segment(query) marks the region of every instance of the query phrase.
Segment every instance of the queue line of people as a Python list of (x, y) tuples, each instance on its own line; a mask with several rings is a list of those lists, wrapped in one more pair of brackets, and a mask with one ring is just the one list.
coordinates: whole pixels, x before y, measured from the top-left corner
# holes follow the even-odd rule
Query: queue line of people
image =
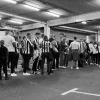
[[(10, 68), (11, 70), (11, 76), (17, 76), (16, 71), (18, 71), (17, 65), (18, 66), (19, 55), (21, 54), (23, 62), (22, 65), (23, 71), (23, 75), (26, 76), (30, 75), (29, 71), (33, 72), (31, 73), (33, 74), (37, 74), (37, 72), (40, 72), (42, 76), (43, 74), (44, 76), (44, 66), (46, 62), (47, 66), (46, 64), (47, 69), (47, 73), (48, 75), (52, 75), (53, 71), (58, 69), (61, 68), (69, 68), (73, 69), (75, 65), (76, 69), (79, 69), (79, 67), (83, 67), (87, 65), (93, 64), (100, 65), (100, 46), (96, 43), (93, 44), (92, 42), (88, 43), (87, 43), (81, 39), (80, 41), (77, 41), (77, 37), (74, 37), (74, 42), (73, 40), (70, 44), (66, 37), (61, 37), (61, 40), (59, 41), (58, 42), (55, 38), (55, 36), (48, 39), (48, 37), (43, 34), (42, 35), (39, 33), (35, 33), (36, 37), (33, 41), (32, 38), (32, 37), (30, 33), (27, 33), (27, 36), (22, 37), (24, 38), (14, 36), (13, 31), (8, 31), (7, 30), (6, 35), (4, 38), (0, 40), (0, 80), (2, 80), (2, 69), (6, 80), (7, 78), (8, 80), (8, 73), (7, 69)], [(32, 69), (30, 69), (30, 61), (32, 58), (33, 62)]]

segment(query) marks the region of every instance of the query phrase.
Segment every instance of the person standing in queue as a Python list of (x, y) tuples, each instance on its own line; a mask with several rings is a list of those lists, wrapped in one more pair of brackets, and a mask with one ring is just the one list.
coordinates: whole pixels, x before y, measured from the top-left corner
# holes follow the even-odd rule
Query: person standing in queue
[(22, 51), (24, 64), (23, 62), (23, 75), (28, 76), (26, 75), (30, 75), (31, 74), (27, 73), (27, 70), (30, 70), (29, 65), (30, 60), (33, 55), (33, 45), (30, 39), (31, 39), (31, 34), (29, 32), (27, 35), (27, 39), (26, 37), (23, 41)]
[(44, 39), (41, 44), (41, 51), (42, 49), (41, 54), (42, 52), (41, 57), (42, 61), (41, 62), (41, 70), (42, 70), (41, 74), (43, 75), (44, 74), (44, 70), (45, 58), (47, 61), (47, 71), (48, 75), (51, 75), (51, 73), (50, 60), (51, 59), (50, 56), (51, 58), (50, 51), (51, 45), (49, 41), (47, 36), (44, 36)]
[(64, 52), (66, 47), (65, 43), (66, 37), (64, 36), (59, 39), (61, 39), (60, 44), (60, 67), (65, 69), (66, 68), (64, 62), (64, 57), (65, 59), (64, 54)]
[(2, 40), (0, 40), (0, 80), (2, 80), (2, 68), (5, 76), (5, 80), (8, 80), (7, 68), (8, 56), (8, 50), (4, 45), (4, 41)]
[[(33, 42), (34, 47), (33, 60), (33, 64), (32, 68), (33, 74), (37, 74), (38, 65), (39, 61), (39, 46), (38, 39), (36, 37)], [(38, 32), (38, 34), (39, 34), (39, 33)]]
[(53, 50), (53, 65), (52, 69), (54, 70), (59, 69), (59, 55), (58, 48), (58, 44), (56, 40), (55, 36), (54, 36), (51, 42)]
[[(72, 53), (72, 57), (73, 63), (75, 63), (76, 70), (77, 69), (79, 69), (78, 65), (79, 55), (80, 48), (80, 44), (81, 43), (77, 42), (77, 37), (74, 37), (74, 41), (72, 42), (71, 42), (70, 46)], [(70, 68), (73, 69), (73, 66)]]
[(6, 34), (7, 35), (3, 38), (5, 47), (7, 48), (9, 53), (8, 60), (9, 64), (11, 61), (11, 76), (17, 76), (17, 74), (15, 74), (15, 49), (16, 43), (15, 42), (14, 33), (11, 31), (7, 31)]
[(15, 40), (16, 44), (15, 51), (15, 71), (19, 71), (17, 67), (18, 65), (19, 53), (19, 48), (18, 37), (16, 35)]

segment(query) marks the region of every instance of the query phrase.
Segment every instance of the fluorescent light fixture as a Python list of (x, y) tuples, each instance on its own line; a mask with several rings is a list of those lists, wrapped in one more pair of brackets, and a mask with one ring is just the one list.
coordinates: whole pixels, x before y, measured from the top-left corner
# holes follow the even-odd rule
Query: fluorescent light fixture
[(40, 22), (40, 21), (28, 18), (16, 15), (4, 12), (1, 12), (0, 10), (0, 14), (3, 14), (4, 15), (13, 17), (25, 20), (35, 22)]
[(13, 0), (3, 0), (6, 1), (10, 3), (17, 4), (17, 2)]
[(60, 17), (60, 15), (50, 12), (47, 12), (47, 14), (48, 14), (55, 17)]
[(27, 5), (40, 9), (42, 9), (42, 7), (41, 6), (36, 3), (38, 2), (33, 3), (25, 1), (24, 3)]
[(2, 19), (1, 17), (0, 20)]
[(16, 20), (9, 20), (9, 22), (17, 24), (22, 24), (24, 23)]
[(61, 9), (49, 9), (51, 10), (47, 10), (50, 12), (61, 16), (62, 15), (69, 15), (69, 13)]
[(13, 18), (9, 19), (17, 22), (24, 23), (26, 21), (22, 20), (15, 18)]
[(35, 10), (36, 11), (40, 11), (40, 9), (35, 7), (24, 4), (23, 6), (29, 9)]
[(84, 21), (80, 23), (84, 24), (88, 24), (87, 23), (86, 21)]

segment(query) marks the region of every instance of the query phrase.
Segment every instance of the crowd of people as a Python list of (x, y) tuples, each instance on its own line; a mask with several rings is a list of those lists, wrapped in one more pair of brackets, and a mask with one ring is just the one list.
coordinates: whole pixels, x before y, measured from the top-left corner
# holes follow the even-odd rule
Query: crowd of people
[[(31, 33), (27, 33), (27, 36), (22, 36), (24, 37), (18, 36), (14, 36), (14, 35), (13, 31), (7, 31), (5, 37), (1, 39), (0, 40), (0, 80), (2, 80), (2, 77), (4, 73), (5, 79), (5, 80), (9, 79), (8, 76), (8, 69), (12, 70), (11, 71), (11, 74), (10, 74), (12, 77), (17, 75), (16, 71), (18, 71), (18, 63), (19, 57), (21, 54), (22, 62), (23, 74), (24, 76), (28, 76), (31, 74), (36, 74), (41, 73), (39, 74), (44, 75), (45, 71), (44, 70), (46, 66), (48, 76), (49, 75), (53, 75), (51, 74), (55, 71), (53, 70), (57, 70), (60, 68), (69, 68), (73, 69), (74, 68), (79, 69), (80, 67), (84, 67), (88, 65), (94, 65), (100, 67), (100, 44), (95, 42), (93, 43), (92, 41), (89, 43), (82, 39), (79, 41), (78, 42), (77, 37), (74, 37), (74, 40), (71, 42), (70, 43), (66, 36), (62, 36), (58, 42), (55, 37), (55, 36), (49, 38), (45, 35), (40, 33), (36, 33), (34, 39), (32, 39)], [(32, 68), (30, 68), (30, 60), (32, 60)]]

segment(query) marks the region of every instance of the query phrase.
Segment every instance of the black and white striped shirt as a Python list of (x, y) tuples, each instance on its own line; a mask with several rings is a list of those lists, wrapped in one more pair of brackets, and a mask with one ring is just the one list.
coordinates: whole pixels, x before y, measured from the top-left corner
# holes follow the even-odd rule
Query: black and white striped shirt
[(19, 53), (19, 43), (16, 41), (15, 53)]
[(27, 38), (23, 40), (22, 53), (27, 54), (31, 54), (33, 47), (33, 46), (32, 42), (28, 39)]
[(51, 45), (49, 41), (42, 41), (40, 48), (41, 46), (41, 52), (44, 53), (49, 53), (50, 51), (50, 47)]

